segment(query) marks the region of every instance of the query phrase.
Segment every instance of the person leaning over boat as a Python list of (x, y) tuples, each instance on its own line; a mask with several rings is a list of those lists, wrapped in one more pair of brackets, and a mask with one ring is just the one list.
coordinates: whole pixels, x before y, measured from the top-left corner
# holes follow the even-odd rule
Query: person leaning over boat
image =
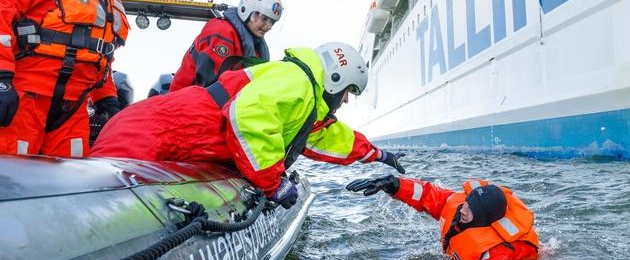
[(397, 162), (400, 155), (379, 149), (373, 145), (362, 135), (336, 119), (333, 114), (347, 99), (349, 94), (360, 95), (366, 86), (368, 69), (360, 54), (351, 46), (341, 43), (327, 43), (315, 49), (303, 48), (286, 49), (284, 60), (268, 62), (244, 69), (224, 72), (216, 82), (207, 88), (192, 86), (161, 96), (156, 96), (132, 105), (112, 118), (101, 132), (92, 149), (92, 155), (100, 157), (126, 157), (147, 160), (197, 162), (233, 162), (251, 183), (265, 192), (267, 196), (288, 208), (295, 203), (297, 191), (293, 183), (282, 177), (283, 173), (301, 154), (312, 159), (345, 165), (358, 161), (365, 163), (378, 160), (397, 169), (402, 174), (405, 169)]
[(534, 215), (521, 200), (516, 197), (508, 188), (492, 185), (485, 181), (472, 180), (464, 183), (464, 192), (455, 192), (418, 179), (404, 178), (388, 175), (374, 179), (362, 179), (356, 180), (347, 185), (346, 189), (354, 192), (363, 191), (364, 196), (370, 196), (381, 190), (421, 212), (427, 212), (430, 216), (439, 221), (441, 228), (441, 238), (443, 250), (453, 259), (470, 260), (488, 259), (493, 260), (506, 259), (523, 260), (538, 259), (538, 236), (533, 226)]
[(69, 0), (24, 0), (4, 1), (0, 2), (0, 154), (43, 154), (68, 157), (76, 157), (87, 156), (89, 151), (89, 132), (87, 108), (87, 101), (90, 96), (99, 108), (107, 110), (112, 115), (120, 109), (111, 75), (111, 64), (114, 50), (125, 42), (129, 28), (122, 3), (118, 0), (89, 1)]
[(223, 12), (224, 17), (211, 19), (206, 23), (201, 32), (195, 39), (192, 45), (183, 57), (182, 62), (170, 85), (170, 93), (191, 85), (207, 86), (214, 82), (220, 74), (222, 66), (227, 66), (226, 69), (231, 69), (230, 64), (224, 64), (229, 56), (256, 57), (264, 61), (269, 61), (269, 51), (264, 36), (282, 16), (283, 6), (279, 0), (241, 0), (237, 8), (229, 8)]

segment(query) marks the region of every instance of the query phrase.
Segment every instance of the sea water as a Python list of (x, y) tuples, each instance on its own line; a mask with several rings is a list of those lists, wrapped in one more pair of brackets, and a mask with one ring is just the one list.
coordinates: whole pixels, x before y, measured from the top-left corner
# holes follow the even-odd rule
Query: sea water
[[(514, 154), (487, 154), (452, 152), (444, 150), (404, 150), (408, 154), (400, 161), (407, 171), (406, 177), (419, 178), (456, 191), (461, 191), (463, 181), (472, 178), (485, 179), (499, 185), (507, 186), (535, 212), (535, 227), (540, 239), (540, 259), (630, 259), (630, 162), (608, 158), (541, 159)], [(294, 167), (312, 183), (312, 190), (317, 196), (302, 230), (287, 259), (447, 259), (441, 250), (438, 222), (425, 213), (421, 213), (381, 192), (369, 197), (347, 191), (343, 187), (353, 179), (377, 177), (387, 174), (398, 174), (394, 169), (379, 163), (362, 164), (356, 163), (349, 166), (341, 166), (302, 159)]]

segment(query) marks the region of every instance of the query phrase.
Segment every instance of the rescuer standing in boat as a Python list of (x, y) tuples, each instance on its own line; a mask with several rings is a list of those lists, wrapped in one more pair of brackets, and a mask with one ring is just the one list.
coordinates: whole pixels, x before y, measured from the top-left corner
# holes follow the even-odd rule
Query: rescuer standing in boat
[(457, 192), (439, 187), (428, 182), (417, 179), (404, 178), (388, 175), (380, 178), (356, 180), (347, 185), (346, 189), (354, 192), (363, 191), (364, 196), (370, 196), (381, 190), (421, 212), (425, 211), (432, 217), (440, 222), (441, 228), (441, 238), (443, 249), (452, 259), (471, 260), (487, 259), (492, 260), (504, 259), (525, 260), (533, 260), (538, 258), (538, 236), (533, 227), (534, 217), (533, 212), (507, 188), (488, 184), (488, 182), (475, 180), (464, 183), (464, 192)]
[[(229, 8), (223, 12), (224, 17), (211, 19), (207, 22), (183, 58), (182, 63), (175, 75), (170, 85), (171, 92), (193, 85), (208, 86), (216, 80), (221, 72), (232, 68), (233, 64), (224, 64), (227, 58), (232, 56), (253, 57), (259, 58), (263, 61), (269, 61), (269, 51), (264, 36), (282, 16), (283, 6), (279, 0), (241, 0), (237, 8)], [(223, 71), (221, 66), (226, 66)]]
[(87, 156), (89, 151), (89, 132), (87, 108), (87, 101), (91, 94), (97, 108), (114, 114), (120, 110), (120, 104), (116, 97), (116, 91), (111, 76), (111, 66), (114, 50), (118, 47), (124, 45), (129, 28), (122, 3), (118, 0), (87, 1), (71, 0), (18, 0), (14, 1), (0, 1), (0, 154), (43, 154), (68, 157), (76, 157)]
[(336, 119), (333, 114), (342, 104), (347, 102), (349, 94), (360, 95), (367, 85), (368, 69), (359, 53), (349, 45), (341, 43), (327, 43), (315, 49), (303, 48), (293, 48), (285, 51), (286, 57), (281, 61), (268, 62), (237, 71), (226, 71), (210, 87), (192, 86), (161, 96), (156, 96), (132, 105), (111, 119), (101, 132), (92, 150), (92, 155), (100, 157), (122, 157), (160, 161), (209, 162), (233, 162), (249, 181), (265, 192), (268, 197), (287, 208), (294, 204), (298, 194), (295, 185), (281, 175), (301, 154), (312, 159), (345, 165), (358, 161), (365, 163), (378, 160), (397, 169), (402, 174), (405, 170), (397, 161), (402, 154), (395, 154), (377, 148), (362, 135)]

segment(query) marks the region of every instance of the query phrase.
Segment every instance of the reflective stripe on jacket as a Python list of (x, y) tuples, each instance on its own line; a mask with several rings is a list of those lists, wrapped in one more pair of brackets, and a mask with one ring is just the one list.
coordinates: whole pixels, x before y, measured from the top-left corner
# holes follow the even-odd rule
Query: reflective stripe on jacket
[[(512, 251), (526, 252), (523, 257), (518, 259), (535, 259), (537, 254), (535, 250), (520, 247), (538, 247), (538, 238), (533, 226), (533, 213), (516, 197), (512, 193), (509, 189), (501, 187), (508, 202), (508, 209), (504, 218), (491, 224), (491, 226), (466, 229), (451, 238), (446, 253), (453, 259), (463, 259), (479, 260), (483, 255), (487, 259), (508, 259), (514, 255), (504, 258), (484, 253), (491, 252), (503, 243), (510, 243), (512, 247), (519, 247)], [(443, 238), (448, 230), (459, 205), (464, 204), (467, 194), (473, 187), (487, 185), (485, 181), (478, 182), (474, 181), (464, 183), (465, 193), (456, 193), (448, 189), (444, 189), (427, 182), (414, 179), (400, 178), (400, 190), (393, 196), (420, 211), (427, 211), (434, 219), (439, 220), (441, 229), (441, 238)]]
[(366, 163), (374, 161), (378, 156), (378, 148), (371, 144), (364, 135), (351, 129), (351, 128), (342, 122), (337, 121), (329, 125), (314, 131), (309, 137), (307, 145), (303, 155), (312, 159), (322, 161), (344, 165), (348, 165), (356, 161)]
[[(38, 54), (62, 58), (66, 56), (67, 46), (77, 48), (76, 61), (97, 63), (102, 69), (111, 58), (110, 54), (118, 47), (125, 44), (129, 27), (125, 14), (124, 8), (120, 0), (108, 0), (102, 2), (98, 0), (58, 0), (58, 7), (47, 13), (39, 25), (38, 33), (25, 31), (30, 27), (18, 27), (17, 37), (39, 35), (41, 44), (36, 44), (32, 51)], [(35, 44), (29, 39), (22, 38), (25, 44)]]

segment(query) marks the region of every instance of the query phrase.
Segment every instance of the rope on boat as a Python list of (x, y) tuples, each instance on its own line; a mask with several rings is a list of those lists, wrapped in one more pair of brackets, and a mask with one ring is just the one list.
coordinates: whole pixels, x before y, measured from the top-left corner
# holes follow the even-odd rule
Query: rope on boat
[(186, 214), (186, 221), (187, 225), (153, 245), (143, 250), (125, 258), (125, 260), (155, 260), (192, 237), (207, 232), (233, 232), (242, 230), (248, 227), (254, 223), (260, 214), (266, 208), (267, 200), (261, 192), (257, 194), (257, 204), (253, 211), (251, 216), (247, 217), (244, 221), (233, 223), (225, 223), (209, 220), (208, 215), (203, 206), (196, 202), (191, 202), (185, 209), (191, 214)]

